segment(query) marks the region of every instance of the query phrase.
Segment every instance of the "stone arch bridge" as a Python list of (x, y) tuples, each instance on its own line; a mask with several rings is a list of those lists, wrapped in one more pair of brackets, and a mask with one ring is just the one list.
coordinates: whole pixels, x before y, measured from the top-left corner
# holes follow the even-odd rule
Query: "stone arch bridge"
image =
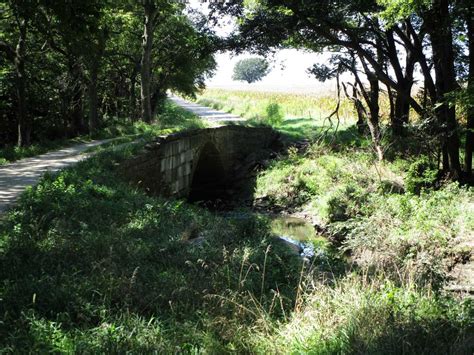
[(148, 144), (142, 152), (133, 158), (123, 163), (121, 167), (122, 174), (130, 181), (144, 187), (150, 194), (177, 197), (193, 197), (189, 195), (197, 194), (195, 199), (199, 199), (199, 190), (211, 191), (232, 181), (236, 175), (238, 169), (243, 167), (245, 162), (251, 155), (256, 156), (278, 146), (279, 142), (279, 134), (272, 129), (267, 127), (222, 126), (215, 128), (198, 129), (159, 137), (156, 141)]

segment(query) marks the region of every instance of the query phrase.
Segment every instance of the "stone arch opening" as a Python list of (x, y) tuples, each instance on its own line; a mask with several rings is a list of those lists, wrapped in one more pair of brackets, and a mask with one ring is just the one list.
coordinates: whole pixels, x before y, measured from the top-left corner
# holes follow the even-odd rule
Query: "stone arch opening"
[(216, 148), (211, 142), (207, 142), (201, 150), (198, 161), (195, 166), (189, 193), (188, 198), (189, 202), (204, 201), (211, 201), (224, 198), (226, 187), (226, 176), (219, 151)]

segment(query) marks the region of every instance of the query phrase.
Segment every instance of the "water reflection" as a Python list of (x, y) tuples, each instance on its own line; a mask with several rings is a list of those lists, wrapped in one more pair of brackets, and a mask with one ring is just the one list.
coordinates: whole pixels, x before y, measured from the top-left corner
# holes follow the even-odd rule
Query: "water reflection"
[(289, 216), (280, 216), (271, 216), (271, 229), (272, 231), (280, 241), (284, 243), (300, 255), (301, 257), (309, 259), (313, 258), (315, 255), (320, 253), (321, 249), (319, 246), (326, 241), (325, 239), (318, 235), (315, 230), (313, 225), (305, 219)]

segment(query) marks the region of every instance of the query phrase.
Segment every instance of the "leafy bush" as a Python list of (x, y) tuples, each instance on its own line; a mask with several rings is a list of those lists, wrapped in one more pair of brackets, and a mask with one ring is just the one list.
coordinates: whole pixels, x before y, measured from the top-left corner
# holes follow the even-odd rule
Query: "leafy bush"
[(283, 122), (284, 116), (278, 103), (271, 103), (267, 105), (266, 110), (266, 122), (273, 126), (278, 126)]
[(413, 194), (420, 194), (422, 189), (428, 189), (434, 186), (438, 178), (438, 170), (430, 160), (426, 157), (422, 157), (411, 164), (406, 175), (405, 182), (406, 190)]

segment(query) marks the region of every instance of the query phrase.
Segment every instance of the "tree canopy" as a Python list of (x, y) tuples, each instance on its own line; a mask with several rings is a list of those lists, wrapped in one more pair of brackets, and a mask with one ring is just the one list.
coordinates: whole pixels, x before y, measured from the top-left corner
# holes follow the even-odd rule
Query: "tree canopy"
[(238, 81), (245, 81), (248, 83), (253, 83), (262, 80), (269, 72), (269, 64), (266, 60), (262, 58), (255, 57), (241, 60), (234, 65), (233, 75), (232, 79)]
[[(74, 136), (96, 130), (111, 119), (152, 122), (160, 108), (167, 90), (171, 89), (190, 96), (203, 87), (205, 77), (212, 74), (215, 67), (213, 53), (220, 49), (230, 49), (238, 53), (249, 50), (263, 57), (275, 49), (286, 48), (303, 49), (317, 53), (328, 51), (334, 53), (329, 62), (316, 64), (308, 70), (319, 80), (337, 79), (339, 89), (353, 102), (361, 132), (368, 128), (378, 159), (384, 159), (383, 141), (388, 139), (389, 144), (400, 142), (415, 130), (444, 174), (456, 178), (472, 178), (472, 152), (474, 148), (474, 70), (473, 3), (466, 0), (368, 0), (358, 1), (240, 0), (210, 3), (211, 11), (209, 17), (187, 12), (184, 4), (167, 0), (134, 2), (122, 1), (17, 1), (8, 0), (0, 3), (0, 97), (0, 137), (3, 144), (27, 145), (35, 140)], [(259, 80), (268, 73), (268, 63), (262, 58), (251, 58), (236, 64), (234, 79), (251, 83)], [(209, 25), (224, 13), (234, 17), (238, 25), (236, 31), (223, 41), (215, 36)], [(380, 102), (386, 96), (390, 106), (388, 118), (380, 115)], [(339, 80), (342, 73), (349, 73), (352, 78), (343, 82)], [(388, 121), (389, 130), (385, 129), (384, 120)]]
[(2, 144), (29, 145), (32, 141), (70, 137), (94, 131), (111, 120), (132, 121), (140, 119), (149, 122), (154, 119), (167, 90), (171, 89), (186, 95), (192, 95), (203, 86), (205, 76), (212, 75), (215, 66), (214, 55), (216, 43), (216, 37), (199, 14), (188, 15), (183, 4), (163, 0), (134, 3), (126, 1), (109, 2), (105, 1), (39, 1), (8, 1), (0, 3), (0, 97), (0, 140)]
[[(365, 123), (369, 128), (377, 155), (383, 160), (384, 150), (382, 144), (383, 136), (379, 106), (381, 93), (386, 92), (390, 106), (390, 133), (393, 141), (401, 141), (415, 122), (423, 126), (422, 134), (429, 143), (433, 159), (441, 162), (440, 167), (443, 172), (455, 178), (472, 177), (472, 160), (474, 116), (472, 105), (467, 105), (464, 115), (455, 107), (460, 107), (459, 97), (464, 97), (463, 102), (471, 102), (474, 83), (473, 30), (473, 19), (474, 3), (463, 0), (433, 0), (401, 1), (390, 0), (338, 1), (259, 0), (250, 2), (238, 0), (234, 2), (213, 4), (214, 15), (225, 13), (240, 18), (238, 28), (228, 41), (228, 46), (238, 52), (248, 50), (261, 54), (280, 48), (301, 48), (319, 53), (324, 50), (334, 53), (329, 63), (315, 65), (310, 71), (320, 80), (340, 77), (343, 72), (352, 73), (353, 81), (340, 83), (339, 87), (354, 103), (361, 128)], [(460, 143), (462, 135), (466, 137), (463, 150)], [(460, 151), (465, 151), (463, 164)]]

